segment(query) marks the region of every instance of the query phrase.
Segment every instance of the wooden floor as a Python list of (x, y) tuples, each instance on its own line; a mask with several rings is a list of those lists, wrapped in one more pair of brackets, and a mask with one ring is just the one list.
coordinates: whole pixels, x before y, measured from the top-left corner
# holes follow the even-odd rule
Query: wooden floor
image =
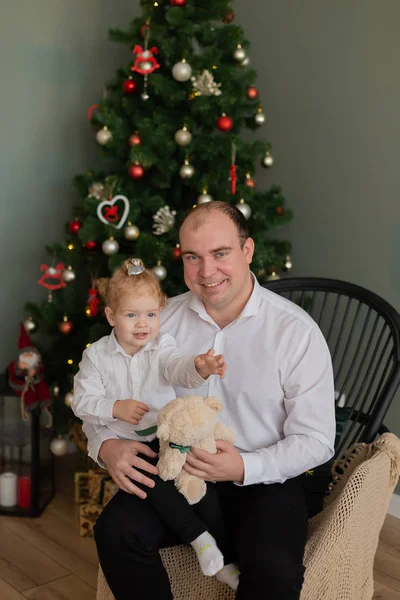
[[(31, 519), (0, 516), (0, 600), (24, 600), (28, 598), (34, 600), (96, 600), (97, 559), (93, 539), (79, 537), (77, 509), (73, 501), (73, 469), (70, 457), (64, 457), (58, 461), (57, 493), (54, 499), (39, 519)], [(383, 527), (375, 565), (375, 600), (400, 600), (400, 520), (388, 516)]]

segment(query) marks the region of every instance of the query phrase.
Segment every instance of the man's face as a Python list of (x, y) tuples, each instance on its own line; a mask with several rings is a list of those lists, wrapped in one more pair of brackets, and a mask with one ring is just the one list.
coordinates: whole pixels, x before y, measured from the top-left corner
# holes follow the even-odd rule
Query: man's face
[(227, 307), (232, 303), (236, 303), (248, 293), (250, 277), (249, 268), (254, 252), (254, 241), (249, 237), (245, 242), (243, 248), (240, 247), (240, 240), (237, 228), (228, 216), (216, 210), (208, 214), (196, 215), (191, 215), (182, 226), (180, 232), (180, 241), (184, 266), (184, 276), (187, 287), (200, 298), (206, 306), (218, 309)]

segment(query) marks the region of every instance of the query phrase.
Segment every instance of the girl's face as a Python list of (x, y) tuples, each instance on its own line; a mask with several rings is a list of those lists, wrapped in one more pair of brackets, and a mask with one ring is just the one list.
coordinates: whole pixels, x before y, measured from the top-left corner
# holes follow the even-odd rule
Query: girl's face
[(119, 299), (118, 305), (113, 312), (110, 307), (105, 307), (105, 313), (109, 323), (113, 326), (117, 339), (119, 343), (126, 353), (132, 356), (144, 346), (158, 335), (160, 324), (160, 302), (158, 298), (145, 291), (140, 297), (128, 292), (122, 294)]

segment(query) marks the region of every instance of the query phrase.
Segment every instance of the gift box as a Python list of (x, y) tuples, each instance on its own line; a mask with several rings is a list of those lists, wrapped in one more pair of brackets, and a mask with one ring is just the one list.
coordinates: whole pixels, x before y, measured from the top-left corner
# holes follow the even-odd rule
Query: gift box
[(101, 513), (103, 508), (101, 505), (90, 503), (84, 503), (79, 505), (79, 528), (81, 537), (94, 537), (93, 529), (96, 522)]
[(89, 493), (89, 486), (88, 488), (89, 480), (89, 476), (88, 472), (75, 472), (74, 477), (74, 495), (75, 503), (80, 504), (88, 502), (90, 498)]
[(111, 478), (107, 471), (103, 470), (101, 471), (93, 470), (89, 470), (88, 475), (88, 489), (90, 501), (95, 504), (104, 505), (103, 499), (104, 495), (104, 490), (106, 482), (111, 481)]
[(117, 492), (119, 488), (118, 487), (111, 478), (110, 480), (106, 481), (104, 485), (103, 506), (104, 507), (112, 498)]

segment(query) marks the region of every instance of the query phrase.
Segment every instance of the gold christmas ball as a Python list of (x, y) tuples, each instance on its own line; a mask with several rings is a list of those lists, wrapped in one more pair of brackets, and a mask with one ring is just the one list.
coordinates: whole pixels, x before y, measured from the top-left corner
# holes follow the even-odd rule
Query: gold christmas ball
[(123, 233), (125, 239), (130, 241), (134, 241), (139, 237), (140, 233), (140, 232), (137, 226), (130, 223), (128, 223), (128, 225), (124, 228)]

